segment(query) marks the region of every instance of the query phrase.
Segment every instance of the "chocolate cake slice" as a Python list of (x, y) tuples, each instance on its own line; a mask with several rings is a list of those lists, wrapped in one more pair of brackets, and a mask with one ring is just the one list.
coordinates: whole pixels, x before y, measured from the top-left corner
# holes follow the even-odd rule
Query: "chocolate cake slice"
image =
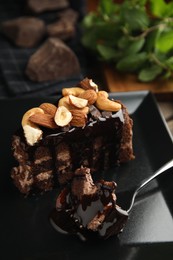
[(54, 228), (61, 233), (66, 234), (72, 234), (77, 235), (83, 240), (97, 237), (105, 239), (109, 238), (111, 236), (116, 235), (122, 231), (126, 222), (128, 218), (128, 213), (120, 208), (116, 203), (116, 194), (115, 196), (116, 182), (109, 182), (102, 180), (95, 183), (93, 181), (90, 172), (90, 168), (83, 167), (76, 170), (73, 177), (71, 184), (63, 189), (60, 193), (56, 201), (56, 208), (51, 212), (50, 220)]
[(111, 167), (128, 161), (134, 159), (132, 143), (132, 120), (129, 115), (126, 108), (121, 102), (109, 99), (107, 91), (98, 91), (98, 86), (91, 80), (86, 78), (79, 83), (76, 87), (62, 89), (62, 96), (56, 104), (44, 103), (37, 107), (30, 109), (23, 115), (22, 122), (22, 126), (13, 136), (12, 146), (14, 155), (19, 165), (13, 168), (11, 176), (15, 184), (22, 193), (26, 194), (38, 190), (43, 192), (52, 189), (60, 184), (65, 184), (71, 181), (74, 171), (82, 166), (90, 168), (92, 173), (101, 170), (109, 169)]

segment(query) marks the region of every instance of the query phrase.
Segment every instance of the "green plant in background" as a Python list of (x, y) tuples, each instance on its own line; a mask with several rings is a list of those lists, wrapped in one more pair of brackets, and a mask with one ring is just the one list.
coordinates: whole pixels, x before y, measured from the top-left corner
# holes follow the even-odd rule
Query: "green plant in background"
[(173, 76), (173, 1), (155, 0), (124, 0), (122, 4), (117, 4), (110, 0), (100, 0), (97, 12), (92, 12), (86, 15), (82, 23), (83, 33), (82, 41), (83, 45), (97, 55), (98, 59), (114, 64), (114, 65), (118, 71), (136, 73), (140, 81), (151, 81), (160, 76), (165, 78), (169, 78)]

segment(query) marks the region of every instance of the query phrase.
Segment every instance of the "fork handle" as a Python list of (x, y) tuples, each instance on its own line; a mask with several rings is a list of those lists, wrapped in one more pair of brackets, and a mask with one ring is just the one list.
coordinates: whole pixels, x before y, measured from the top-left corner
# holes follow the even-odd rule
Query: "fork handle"
[(135, 198), (140, 191), (151, 181), (161, 174), (170, 169), (173, 167), (173, 159), (170, 160), (170, 161), (165, 164), (160, 168), (151, 176), (143, 181), (136, 190), (133, 195), (130, 207), (129, 208), (127, 211), (129, 213), (131, 210), (133, 206), (135, 199)]
[(173, 159), (170, 160), (170, 161), (165, 164), (155, 172), (155, 174), (148, 178), (144, 180), (140, 186), (139, 186), (137, 190), (138, 190), (139, 193), (139, 189), (140, 190), (151, 181), (164, 172), (168, 170), (173, 167)]

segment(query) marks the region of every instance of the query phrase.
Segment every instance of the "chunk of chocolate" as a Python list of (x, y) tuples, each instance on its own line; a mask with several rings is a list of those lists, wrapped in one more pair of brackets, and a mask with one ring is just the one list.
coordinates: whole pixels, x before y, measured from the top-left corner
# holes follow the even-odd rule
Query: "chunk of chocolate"
[(89, 111), (91, 115), (92, 118), (97, 120), (98, 119), (102, 116), (101, 112), (95, 107), (97, 106), (91, 105), (89, 107)]
[(79, 16), (78, 12), (77, 12), (74, 10), (70, 8), (66, 9), (58, 13), (58, 18), (61, 20), (67, 21), (72, 24), (75, 24), (77, 21)]
[(111, 236), (116, 235), (121, 232), (128, 218), (128, 213), (116, 205), (116, 197), (115, 193), (116, 183), (114, 182), (107, 182), (103, 180), (98, 182), (94, 183), (90, 174), (90, 169), (81, 167), (75, 171), (73, 179), (70, 187), (64, 188), (59, 195), (56, 202), (56, 209), (53, 210), (51, 215), (50, 220), (52, 224), (59, 232), (67, 234), (75, 234), (84, 240), (88, 239), (93, 236), (101, 238), (106, 239)]
[(70, 38), (74, 37), (75, 33), (76, 29), (75, 31), (75, 26), (69, 21), (63, 20), (59, 20), (61, 21), (58, 21), (54, 23), (48, 25), (47, 28), (47, 32), (49, 36), (53, 37), (57, 37), (62, 40), (66, 40)]
[(77, 58), (74, 52), (65, 44), (60, 40), (56, 38), (49, 38), (30, 58), (27, 65), (26, 71), (26, 75), (33, 81), (39, 82), (55, 80), (59, 80), (67, 78), (71, 76), (75, 76), (80, 74), (80, 66)]
[(48, 25), (47, 28), (47, 32), (49, 36), (53, 37), (57, 37), (61, 39), (62, 40), (67, 40), (70, 38), (74, 37), (76, 30), (75, 25), (77, 21), (78, 17), (78, 13), (72, 9), (68, 8), (70, 9), (67, 9), (58, 13), (58, 21)]
[(28, 0), (27, 3), (27, 8), (34, 13), (41, 13), (47, 11), (59, 10), (60, 9), (66, 8), (70, 5), (69, 4), (68, 0)]
[(21, 17), (19, 18), (3, 22), (1, 28), (3, 29), (1, 29), (5, 36), (6, 36), (16, 45), (20, 47), (32, 48), (38, 44), (44, 36), (46, 32), (46, 28), (44, 22), (38, 18), (30, 17)]

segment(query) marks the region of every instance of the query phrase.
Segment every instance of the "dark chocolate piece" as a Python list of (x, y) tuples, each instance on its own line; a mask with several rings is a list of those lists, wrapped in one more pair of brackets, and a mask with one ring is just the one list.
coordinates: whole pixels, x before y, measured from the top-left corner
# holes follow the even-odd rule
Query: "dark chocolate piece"
[(71, 76), (75, 76), (80, 74), (80, 66), (77, 58), (74, 52), (65, 44), (60, 40), (56, 38), (50, 38), (30, 57), (26, 70), (26, 75), (33, 81), (39, 82), (55, 80), (61, 80), (67, 78)]
[(47, 26), (47, 32), (49, 36), (53, 37), (57, 37), (61, 39), (62, 40), (67, 40), (70, 38), (74, 37), (75, 35), (76, 30), (75, 25), (77, 21), (78, 17), (78, 13), (72, 9), (69, 8), (69, 9), (59, 12), (58, 15), (59, 20)]
[(115, 193), (116, 183), (112, 182), (101, 181), (94, 183), (91, 176), (89, 168), (83, 168), (83, 167), (76, 170), (70, 187), (65, 187), (59, 195), (56, 202), (56, 207), (53, 211), (50, 218), (52, 225), (60, 232), (66, 234), (75, 234), (79, 236), (82, 240), (86, 240), (92, 236), (101, 238), (106, 239), (121, 232), (128, 218), (128, 213), (116, 205), (116, 197)]
[(2, 32), (16, 45), (20, 47), (22, 47), (31, 48), (35, 46), (41, 41), (44, 36), (46, 32), (46, 28), (44, 22), (38, 18), (30, 17), (21, 17), (12, 20), (6, 21), (2, 23), (1, 28)]
[(62, 11), (58, 13), (58, 18), (61, 20), (67, 21), (72, 24), (76, 24), (77, 21), (79, 16), (78, 12), (77, 12), (74, 10), (70, 8), (67, 9)]
[(53, 37), (57, 37), (62, 40), (66, 40), (75, 36), (76, 29), (75, 28), (74, 24), (69, 21), (63, 20), (59, 20), (61, 21), (58, 21), (54, 23), (48, 25), (47, 28), (47, 32), (49, 36)]
[(67, 8), (69, 5), (69, 1), (67, 0), (28, 0), (27, 3), (27, 8), (32, 12), (37, 14), (40, 13), (47, 11), (59, 10), (60, 9)]
[(99, 120), (97, 119), (101, 118), (102, 114), (101, 113), (96, 107), (97, 106), (91, 105), (90, 104), (89, 109), (91, 116), (94, 120)]

